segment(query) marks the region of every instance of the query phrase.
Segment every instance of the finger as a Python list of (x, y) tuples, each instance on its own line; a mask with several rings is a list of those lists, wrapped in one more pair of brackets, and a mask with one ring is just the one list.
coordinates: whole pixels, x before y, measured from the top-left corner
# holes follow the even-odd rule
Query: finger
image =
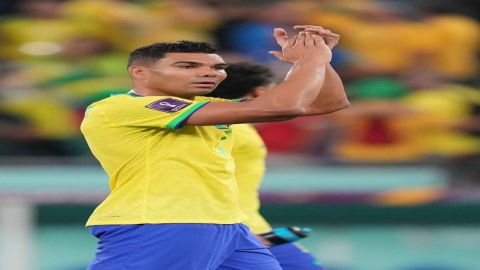
[(315, 41), (313, 37), (313, 34), (309, 32), (306, 32), (305, 42), (305, 46), (307, 47), (311, 47), (315, 46)]
[(340, 38), (340, 35), (332, 32), (328, 33), (323, 33), (323, 35), (334, 38)]
[(302, 31), (316, 31), (320, 32), (327, 31), (327, 29), (322, 28), (308, 27), (307, 28), (303, 28)]
[(295, 45), (297, 40), (297, 36), (298, 37), (296, 34), (293, 38), (289, 39), (286, 45), (286, 47), (291, 47)]
[(331, 36), (323, 35), (319, 35), (322, 36), (326, 41), (333, 42), (334, 42), (338, 43), (340, 38), (340, 36), (336, 35), (338, 36)]
[(275, 28), (274, 31), (274, 38), (275, 38), (278, 45), (283, 48), (287, 43), (288, 41), (288, 37), (286, 31), (282, 28)]
[(306, 31), (308, 32), (316, 34), (328, 39), (334, 40), (338, 40), (340, 39), (340, 35), (333, 33), (322, 32), (310, 31)]
[(283, 60), (283, 56), (282, 52), (276, 51), (269, 51), (269, 55), (270, 54), (276, 57), (277, 59), (282, 60)]
[(310, 28), (305, 28), (305, 32), (312, 32), (320, 34), (331, 34), (338, 35), (327, 29), (322, 29), (318, 30), (320, 29)]
[(305, 29), (304, 27), (302, 31), (308, 32), (312, 32), (320, 34), (321, 33), (332, 33), (332, 31), (328, 29), (325, 29), (321, 27), (306, 27)]
[(299, 32), (298, 37), (295, 43), (295, 45), (305, 46), (305, 42), (306, 34), (304, 31), (300, 31), (302, 32)]
[(332, 31), (325, 29), (320, 32), (326, 34), (331, 34), (332, 32)]
[(322, 29), (324, 28), (320, 26), (308, 25), (296, 25), (292, 28), (297, 29), (302, 29), (311, 28)]
[(320, 35), (312, 34), (313, 40), (314, 38), (315, 45), (320, 45), (325, 44), (325, 41), (324, 40)]

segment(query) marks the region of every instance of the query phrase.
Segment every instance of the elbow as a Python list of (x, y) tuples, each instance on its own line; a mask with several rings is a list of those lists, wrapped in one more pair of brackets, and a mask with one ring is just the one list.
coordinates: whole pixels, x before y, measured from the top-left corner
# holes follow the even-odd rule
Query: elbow
[(308, 109), (301, 106), (293, 105), (291, 106), (276, 106), (268, 108), (264, 108), (259, 112), (258, 113), (267, 119), (277, 120), (281, 119), (282, 120), (287, 120), (302, 116), (307, 115)]
[(251, 104), (256, 108), (258, 114), (263, 115), (266, 117), (274, 117), (272, 118), (283, 117), (292, 118), (302, 116), (306, 114), (308, 110), (308, 107), (301, 103), (301, 102), (289, 99), (287, 100), (274, 100), (276, 101), (269, 100), (269, 102), (260, 102), (262, 98), (258, 98), (253, 100)]
[(287, 106), (285, 107), (272, 110), (272, 116), (276, 117), (289, 118), (293, 118), (306, 115), (308, 111), (308, 109), (302, 106), (298, 105), (293, 105), (291, 106)]
[(283, 115), (281, 116), (288, 117), (297, 117), (306, 115), (307, 111), (308, 111), (307, 108), (306, 108), (302, 106), (293, 106), (291, 107), (286, 109), (281, 112)]
[(343, 99), (334, 104), (329, 108), (328, 108), (326, 113), (330, 113), (342, 110), (347, 108), (351, 106), (351, 104), (347, 98)]
[(324, 113), (330, 113), (342, 110), (347, 108), (351, 106), (351, 104), (347, 98), (345, 98), (334, 104), (329, 108), (326, 109), (328, 110)]
[(337, 107), (336, 111), (340, 110), (345, 109), (351, 106), (351, 105), (350, 101), (346, 98), (342, 100), (339, 104), (338, 109)]
[(318, 107), (310, 108), (305, 115), (315, 115), (332, 113), (338, 111), (345, 109), (351, 106), (350, 101), (346, 98), (345, 98), (335, 102), (327, 104), (328, 105)]
[(302, 116), (307, 115), (308, 111), (308, 107), (301, 103), (296, 101), (289, 100), (286, 102), (267, 102), (269, 103), (259, 102), (262, 98), (258, 98), (251, 101), (251, 106), (252, 104), (255, 111), (255, 115), (260, 116), (264, 119), (290, 119)]

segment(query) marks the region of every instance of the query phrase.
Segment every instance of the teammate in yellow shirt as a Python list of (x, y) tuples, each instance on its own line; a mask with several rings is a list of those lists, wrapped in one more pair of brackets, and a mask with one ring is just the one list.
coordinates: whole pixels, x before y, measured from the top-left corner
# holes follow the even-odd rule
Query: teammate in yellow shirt
[(293, 64), (290, 72), (284, 81), (259, 98), (248, 102), (231, 102), (199, 97), (212, 91), (226, 76), (225, 69), (227, 65), (211, 46), (205, 43), (182, 41), (174, 43), (157, 43), (134, 50), (130, 55), (128, 69), (133, 82), (133, 88), (128, 95), (117, 95), (92, 104), (87, 110), (81, 129), (91, 150), (109, 176), (111, 193), (94, 212), (87, 223), (95, 236), (99, 238), (98, 253), (88, 269), (199, 269), (281, 269), (278, 263), (267, 249), (240, 223), (245, 217), (239, 206), (238, 190), (234, 174), (235, 166), (231, 155), (232, 131), (228, 124), (255, 122), (275, 121), (313, 114), (323, 114), (342, 109), (349, 105), (341, 81), (329, 64), (331, 52), (325, 41), (328, 33), (315, 33), (304, 31), (289, 39), (283, 29), (276, 29), (274, 35), (283, 51), (271, 52), (282, 60)]
[[(270, 231), (271, 227), (259, 212), (260, 202), (258, 196), (258, 191), (265, 172), (265, 159), (267, 154), (267, 150), (263, 140), (252, 125), (248, 124), (237, 124), (231, 126), (234, 134), (233, 141), (232, 156), (235, 162), (235, 176), (240, 194), (240, 205), (241, 209), (249, 218), (242, 223), (247, 225), (253, 233), (258, 234)], [(228, 77), (213, 91), (206, 96), (234, 100), (250, 99), (258, 96), (265, 91), (275, 86), (273, 79), (273, 73), (266, 67), (246, 62), (230, 64), (227, 70)]]
[[(231, 125), (234, 135), (234, 142), (232, 152), (236, 167), (235, 175), (238, 185), (240, 196), (240, 206), (242, 211), (248, 216), (247, 220), (243, 221), (257, 237), (262, 238), (261, 234), (269, 232), (273, 229), (260, 213), (260, 203), (258, 191), (265, 172), (265, 160), (267, 152), (266, 148), (262, 139), (254, 127), (248, 124)], [(212, 92), (208, 96), (228, 99), (255, 98), (276, 85), (272, 81), (273, 75), (270, 70), (266, 67), (259, 65), (247, 63), (237, 63), (235, 64), (230, 64), (227, 69), (228, 77)], [(323, 268), (317, 263), (315, 258), (307, 251), (291, 243), (285, 243), (280, 245), (274, 245), (270, 246), (270, 250), (279, 262), (283, 270), (294, 270), (298, 269), (307, 270), (319, 270)], [(271, 245), (266, 239), (263, 239), (264, 244)]]

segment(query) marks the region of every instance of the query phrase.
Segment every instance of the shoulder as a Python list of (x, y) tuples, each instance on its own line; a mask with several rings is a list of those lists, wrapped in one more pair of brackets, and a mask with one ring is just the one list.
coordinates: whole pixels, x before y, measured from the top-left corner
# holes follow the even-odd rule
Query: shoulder
[(180, 98), (172, 96), (134, 96), (127, 94), (117, 94), (92, 104), (93, 105), (104, 105), (120, 107), (123, 109), (127, 109), (129, 107), (122, 107), (125, 106), (134, 105), (138, 105), (147, 107), (151, 106), (153, 110), (158, 107), (167, 107), (165, 108), (174, 107), (185, 107), (193, 103), (193, 101)]
[(115, 104), (129, 101), (129, 100), (134, 98), (126, 94), (117, 94), (111, 96), (92, 103), (89, 107), (92, 106), (100, 106), (110, 104)]

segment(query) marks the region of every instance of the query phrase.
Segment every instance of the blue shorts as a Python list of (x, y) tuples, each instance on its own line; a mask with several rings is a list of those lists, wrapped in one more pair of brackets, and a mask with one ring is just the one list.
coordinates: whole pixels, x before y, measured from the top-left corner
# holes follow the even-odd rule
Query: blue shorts
[(293, 243), (287, 243), (270, 247), (271, 253), (276, 257), (280, 264), (283, 270), (320, 270), (324, 269), (317, 261), (313, 255), (306, 250)]
[(102, 225), (90, 227), (92, 234), (99, 239), (97, 253), (87, 270), (248, 270), (252, 269), (259, 270), (282, 270), (279, 264), (268, 248), (261, 244), (245, 225), (239, 224), (226, 225), (212, 224), (144, 224), (140, 225)]

